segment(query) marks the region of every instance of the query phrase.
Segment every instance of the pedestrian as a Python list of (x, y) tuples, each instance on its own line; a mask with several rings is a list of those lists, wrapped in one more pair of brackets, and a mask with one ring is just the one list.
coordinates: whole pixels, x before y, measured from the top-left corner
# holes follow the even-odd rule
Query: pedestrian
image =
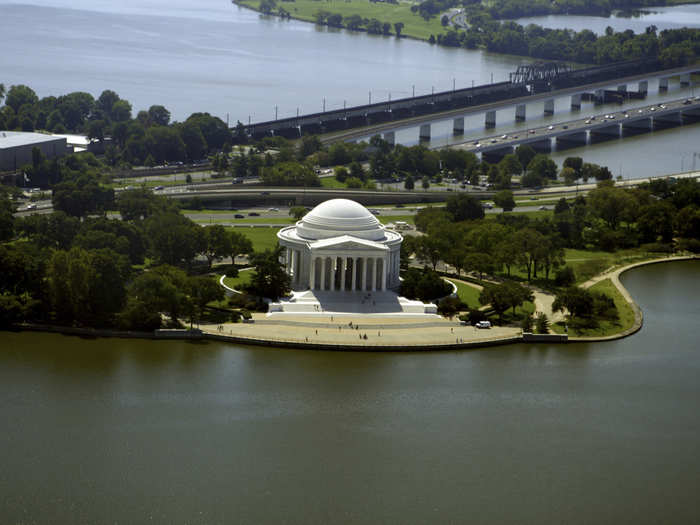
[(318, 331), (316, 328), (315, 333), (315, 335), (318, 335)]

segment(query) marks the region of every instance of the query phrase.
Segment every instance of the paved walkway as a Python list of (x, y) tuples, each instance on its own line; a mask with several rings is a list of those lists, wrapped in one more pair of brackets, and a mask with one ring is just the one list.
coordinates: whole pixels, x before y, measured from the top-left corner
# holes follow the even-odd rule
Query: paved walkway
[(221, 325), (200, 325), (201, 330), (214, 335), (228, 336), (255, 341), (267, 341), (272, 345), (276, 343), (292, 343), (347, 346), (358, 347), (403, 347), (408, 350), (421, 350), (432, 346), (465, 345), (493, 342), (499, 340), (509, 340), (520, 336), (520, 329), (509, 327), (493, 327), (489, 329), (480, 329), (444, 319), (429, 317), (424, 321), (416, 318), (353, 316), (299, 315), (294, 318), (281, 320), (271, 319), (264, 314), (254, 314), (254, 323), (228, 323)]

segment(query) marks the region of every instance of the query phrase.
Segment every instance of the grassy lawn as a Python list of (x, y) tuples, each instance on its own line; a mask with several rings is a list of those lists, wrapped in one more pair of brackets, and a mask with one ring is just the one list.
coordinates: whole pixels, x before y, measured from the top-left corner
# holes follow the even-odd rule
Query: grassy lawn
[(414, 220), (415, 216), (413, 215), (398, 215), (384, 216), (380, 215), (376, 218), (383, 224), (394, 223), (397, 221), (402, 221), (410, 224), (414, 224)]
[[(291, 17), (302, 20), (314, 22), (316, 12), (325, 11), (335, 14), (340, 14), (344, 17), (356, 15), (369, 19), (375, 18), (382, 22), (392, 23), (391, 31), (394, 35), (393, 23), (400, 22), (404, 24), (402, 35), (425, 40), (432, 34), (436, 36), (444, 32), (439, 15), (426, 21), (417, 14), (413, 14), (410, 10), (411, 3), (390, 4), (386, 3), (371, 3), (367, 0), (329, 0), (325, 1), (305, 0), (297, 0), (293, 3), (281, 2), (277, 4), (290, 12)], [(257, 10), (260, 4), (260, 0), (237, 0), (237, 3)]]
[(615, 265), (623, 265), (655, 257), (654, 255), (636, 248), (632, 249), (620, 250), (614, 252), (585, 250), (565, 249), (565, 262), (574, 269), (577, 283), (582, 283), (594, 276)]
[[(591, 287), (589, 290), (603, 293), (613, 299), (618, 312), (619, 318), (617, 321), (612, 321), (604, 320), (600, 322), (598, 327), (585, 329), (575, 331), (569, 328), (569, 334), (573, 336), (610, 336), (624, 331), (632, 327), (634, 322), (634, 311), (632, 307), (624, 298), (613, 284), (610, 279), (605, 279)], [(562, 323), (558, 323), (552, 326), (553, 331), (560, 333), (564, 333), (564, 327)]]
[(237, 228), (236, 231), (243, 234), (250, 239), (253, 244), (254, 251), (261, 251), (274, 248), (277, 243), (277, 239), (276, 235), (280, 228), (273, 228), (275, 227), (263, 228)]
[(481, 292), (477, 289), (473, 287), (458, 281), (451, 279), (449, 280), (457, 286), (457, 292), (458, 296), (463, 303), (467, 304), (469, 308), (478, 308), (482, 305), (479, 301), (479, 296)]
[(338, 181), (335, 177), (322, 177), (320, 179), (322, 188), (331, 189), (347, 189), (347, 184), (343, 182)]
[(251, 268), (250, 270), (245, 270), (239, 271), (238, 277), (227, 277), (223, 280), (225, 284), (230, 287), (238, 290), (242, 286), (250, 283), (255, 273)]
[(214, 217), (206, 215), (197, 215), (187, 214), (192, 221), (199, 224), (206, 225), (212, 223), (229, 225), (233, 226), (238, 225), (273, 224), (285, 225), (292, 224), (296, 221), (291, 217), (287, 218), (281, 217), (272, 217), (268, 218), (262, 217), (247, 217), (243, 219), (236, 219), (232, 217)]

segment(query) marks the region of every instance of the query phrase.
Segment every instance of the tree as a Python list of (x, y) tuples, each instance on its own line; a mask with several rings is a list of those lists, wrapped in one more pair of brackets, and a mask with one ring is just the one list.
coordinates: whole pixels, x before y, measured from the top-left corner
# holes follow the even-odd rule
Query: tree
[(231, 228), (228, 233), (230, 240), (230, 256), (233, 264), (235, 261), (235, 257), (240, 254), (249, 254), (253, 252), (253, 246), (251, 241), (245, 234), (237, 232)]
[(132, 107), (128, 101), (120, 99), (114, 102), (111, 109), (111, 117), (114, 122), (125, 122), (131, 119), (131, 115)]
[(537, 155), (534, 149), (527, 145), (519, 145), (515, 150), (515, 154), (518, 158), (520, 162), (521, 166), (526, 167), (529, 165), (533, 158)]
[(171, 115), (169, 111), (165, 107), (161, 105), (153, 105), (149, 108), (148, 113), (149, 119), (152, 124), (163, 126), (167, 126), (169, 124)]
[(96, 102), (96, 108), (104, 113), (108, 117), (112, 120), (112, 109), (115, 103), (121, 99), (118, 94), (111, 90), (104, 90), (99, 97)]
[(484, 287), (480, 295), (479, 300), (481, 304), (489, 304), (498, 315), (501, 319), (504, 312), (509, 308), (513, 308), (513, 315), (515, 315), (515, 309), (526, 301), (533, 301), (532, 291), (514, 282), (506, 282), (502, 284), (494, 285), (490, 284)]
[(568, 310), (570, 318), (583, 317), (590, 317), (593, 313), (593, 297), (590, 291), (579, 287), (572, 286), (558, 292), (552, 305), (553, 312)]
[(560, 172), (560, 176), (564, 181), (566, 185), (573, 185), (578, 177), (577, 177), (576, 173), (573, 168), (568, 167), (564, 167)]
[(202, 229), (192, 221), (178, 213), (168, 212), (149, 217), (145, 222), (144, 227), (150, 241), (152, 253), (159, 262), (174, 266), (189, 265), (196, 255), (202, 252), (203, 242)]
[(306, 208), (303, 206), (292, 206), (289, 211), (289, 215), (293, 217), (297, 221), (301, 219), (307, 212)]
[(545, 334), (549, 333), (549, 322), (546, 315), (541, 311), (536, 317), (535, 326), (536, 332), (540, 334)]
[(499, 170), (503, 173), (510, 175), (521, 175), (523, 168), (518, 156), (513, 153), (504, 156), (502, 160), (498, 164)]
[(394, 22), (394, 28), (397, 38), (399, 38), (401, 37), (401, 33), (404, 26), (404, 23), (400, 22), (396, 22), (395, 24)]
[(208, 303), (214, 301), (218, 301), (224, 298), (224, 289), (210, 276), (196, 276), (188, 278), (187, 286), (191, 307), (190, 311), (193, 315), (190, 318), (191, 327), (195, 317), (198, 325), (200, 321), (205, 308)]
[(15, 114), (20, 113), (20, 108), (26, 104), (33, 106), (37, 104), (39, 100), (36, 94), (32, 89), (25, 85), (13, 85), (7, 92), (5, 100), (5, 104), (9, 107), (13, 109)]
[(445, 210), (452, 216), (452, 219), (456, 222), (460, 222), (466, 220), (480, 219), (484, 217), (484, 211), (480, 203), (476, 198), (464, 193), (458, 193), (447, 198)]
[(527, 171), (541, 179), (548, 179), (555, 180), (557, 175), (557, 166), (555, 162), (550, 159), (547, 155), (541, 154), (537, 154), (530, 162), (527, 166)]
[(0, 103), (5, 97), (5, 92), (6, 94), (5, 86), (3, 83), (0, 83)]
[(208, 226), (203, 228), (204, 248), (203, 253), (208, 263), (210, 269), (214, 260), (222, 258), (229, 255), (231, 251), (231, 239), (223, 225), (217, 225)]
[(145, 145), (148, 152), (155, 160), (159, 164), (169, 161), (181, 161), (185, 160), (185, 153), (186, 155), (185, 145), (180, 135), (175, 129), (161, 126), (149, 127), (146, 132), (145, 141)]
[(286, 294), (290, 291), (290, 278), (282, 266), (279, 261), (281, 257), (283, 248), (279, 245), (274, 249), (254, 253), (251, 258), (251, 262), (255, 268), (255, 274), (248, 288), (253, 293), (259, 296), (268, 298), (275, 300)]
[(428, 301), (447, 296), (452, 291), (452, 287), (437, 273), (427, 268), (409, 268), (403, 275), (400, 292), (402, 296), (412, 299), (418, 299), (422, 301)]
[(293, 161), (278, 163), (270, 167), (266, 167), (262, 169), (262, 180), (264, 185), (271, 186), (300, 186), (309, 187), (320, 186), (321, 184), (319, 179), (310, 166)]
[(430, 181), (429, 177), (425, 176), (422, 178), (422, 182), (421, 185), (424, 190), (427, 190), (430, 186)]
[(583, 164), (583, 159), (580, 157), (567, 157), (563, 163), (563, 168), (572, 168), (576, 175), (576, 178), (580, 177)]
[(515, 203), (512, 191), (508, 190), (502, 190), (494, 195), (494, 202), (497, 206), (502, 208), (504, 212), (512, 211), (515, 206)]
[(76, 217), (83, 217), (90, 213), (97, 212), (102, 213), (111, 207), (114, 201), (114, 190), (110, 188), (105, 188), (100, 185), (95, 178), (87, 175), (83, 175), (74, 180), (68, 180), (55, 185), (53, 189), (52, 197), (52, 201), (54, 209)]
[(414, 180), (412, 176), (408, 175), (405, 179), (404, 184), (404, 188), (407, 190), (413, 190), (415, 186)]
[(207, 150), (207, 144), (199, 126), (192, 122), (186, 122), (179, 127), (180, 133), (187, 157), (190, 162), (199, 160), (203, 158)]

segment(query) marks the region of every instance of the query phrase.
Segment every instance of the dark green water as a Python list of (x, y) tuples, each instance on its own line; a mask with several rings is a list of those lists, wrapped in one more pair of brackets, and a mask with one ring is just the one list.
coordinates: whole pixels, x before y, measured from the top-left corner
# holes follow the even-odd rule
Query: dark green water
[(639, 335), (607, 344), (531, 347), (517, 346), (468, 352), (417, 354), (382, 354), (303, 352), (192, 343), (86, 339), (38, 334), (0, 333), (0, 523), (700, 523), (700, 350), (696, 333), (700, 310), (700, 263), (675, 263), (637, 269), (623, 280), (645, 311), (646, 323)]

